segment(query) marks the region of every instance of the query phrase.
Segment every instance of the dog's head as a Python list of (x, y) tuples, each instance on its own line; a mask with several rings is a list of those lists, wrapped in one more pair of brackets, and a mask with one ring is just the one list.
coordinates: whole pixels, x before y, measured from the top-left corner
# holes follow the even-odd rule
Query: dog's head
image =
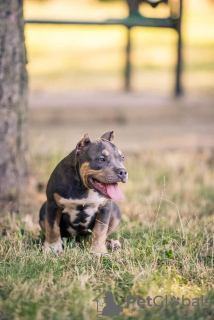
[(81, 178), (85, 186), (90, 189), (94, 189), (107, 198), (111, 198), (117, 201), (121, 201), (123, 199), (123, 195), (121, 191), (118, 186), (118, 182), (127, 182), (128, 176), (127, 172), (124, 166), (124, 157), (122, 153), (112, 142), (114, 138), (114, 131), (103, 134), (101, 138), (91, 141), (88, 134), (85, 134), (80, 142), (76, 145), (76, 153), (77, 159), (79, 163), (80, 173)]

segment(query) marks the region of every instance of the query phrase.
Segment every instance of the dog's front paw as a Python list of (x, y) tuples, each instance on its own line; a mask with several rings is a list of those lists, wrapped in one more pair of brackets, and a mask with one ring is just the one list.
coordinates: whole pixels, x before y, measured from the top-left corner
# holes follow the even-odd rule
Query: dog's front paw
[(106, 241), (107, 247), (113, 251), (114, 250), (122, 249), (121, 248), (121, 244), (118, 240), (108, 239)]
[(44, 246), (45, 253), (47, 254), (51, 253), (62, 254), (63, 252), (62, 240), (60, 237), (56, 242), (52, 243), (47, 243), (49, 242), (45, 241)]
[(91, 253), (96, 254), (94, 255), (98, 254), (97, 255), (107, 254), (107, 249), (105, 244), (95, 244), (97, 245), (93, 245), (91, 249)]

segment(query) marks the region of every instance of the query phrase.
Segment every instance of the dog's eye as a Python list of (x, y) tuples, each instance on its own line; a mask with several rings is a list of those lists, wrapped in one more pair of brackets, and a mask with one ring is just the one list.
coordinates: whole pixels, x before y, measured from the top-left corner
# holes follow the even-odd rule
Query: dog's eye
[(101, 157), (97, 159), (97, 161), (102, 162), (106, 161), (105, 160), (105, 158), (103, 157)]
[(125, 160), (124, 156), (121, 156), (121, 161), (124, 162), (124, 158)]

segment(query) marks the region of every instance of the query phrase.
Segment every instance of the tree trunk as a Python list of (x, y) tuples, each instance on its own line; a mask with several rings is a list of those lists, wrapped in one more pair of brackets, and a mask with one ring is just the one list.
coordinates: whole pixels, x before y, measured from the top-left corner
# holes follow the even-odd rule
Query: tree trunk
[(23, 8), (23, 0), (0, 0), (0, 199), (1, 203), (10, 201), (14, 203), (27, 192), (28, 184), (28, 169), (27, 152), (28, 148), (27, 133), (27, 85), (28, 81), (26, 67), (26, 55), (24, 33)]

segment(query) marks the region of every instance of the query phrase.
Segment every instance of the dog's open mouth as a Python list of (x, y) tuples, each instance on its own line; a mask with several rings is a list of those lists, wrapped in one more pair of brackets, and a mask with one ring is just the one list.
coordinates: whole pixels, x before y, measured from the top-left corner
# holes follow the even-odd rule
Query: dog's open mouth
[(90, 178), (89, 180), (92, 186), (101, 193), (106, 196), (117, 201), (122, 201), (124, 197), (123, 194), (118, 185), (118, 183), (107, 184), (99, 181), (98, 180), (94, 178)]

